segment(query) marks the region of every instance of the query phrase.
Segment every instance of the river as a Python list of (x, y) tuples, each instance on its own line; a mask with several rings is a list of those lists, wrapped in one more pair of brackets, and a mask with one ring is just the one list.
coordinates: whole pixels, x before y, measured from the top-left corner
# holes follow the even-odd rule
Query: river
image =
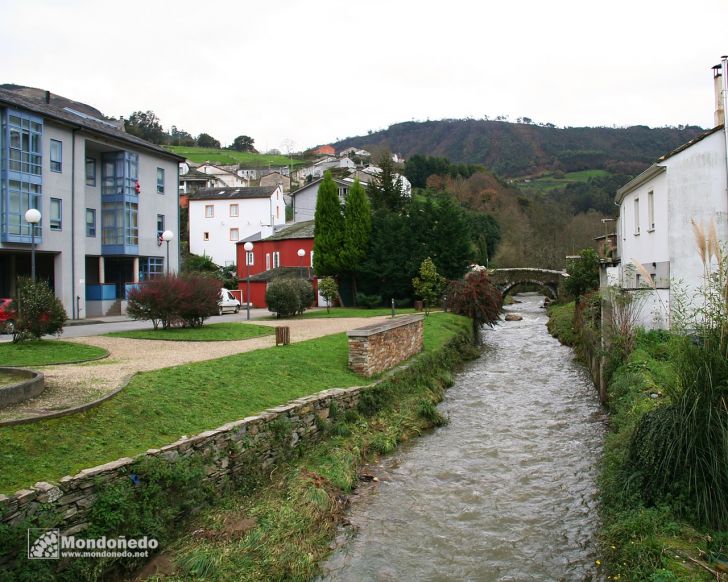
[(523, 315), (523, 321), (505, 322), (483, 332), (486, 352), (458, 375), (439, 408), (450, 420), (449, 424), (404, 445), (374, 468), (380, 483), (354, 498), (350, 512), (347, 538), (324, 564), (324, 581), (423, 581), (460, 580), (491, 581), (560, 580), (601, 580), (596, 554), (597, 511), (596, 462), (600, 455), (606, 421), (588, 372), (574, 359), (572, 350), (559, 344), (546, 330), (546, 316), (540, 295), (524, 294), (507, 311)]

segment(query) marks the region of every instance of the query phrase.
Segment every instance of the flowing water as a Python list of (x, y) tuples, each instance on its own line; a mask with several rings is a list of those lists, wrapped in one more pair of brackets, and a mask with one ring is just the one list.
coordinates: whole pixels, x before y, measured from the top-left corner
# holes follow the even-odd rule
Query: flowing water
[(575, 361), (571, 349), (562, 346), (547, 333), (541, 295), (526, 294), (517, 297), (523, 302), (506, 309), (524, 316), (521, 322), (505, 322), (483, 333), (486, 352), (457, 376), (439, 409), (450, 418), (450, 424), (407, 444), (382, 462), (377, 471), (380, 483), (352, 503), (350, 538), (338, 548), (324, 566), (324, 581), (398, 580), (416, 581), (463, 580), (496, 581), (551, 580), (599, 580), (595, 536), (598, 525), (595, 478), (597, 460), (600, 455), (605, 423), (595, 389), (585, 369)]

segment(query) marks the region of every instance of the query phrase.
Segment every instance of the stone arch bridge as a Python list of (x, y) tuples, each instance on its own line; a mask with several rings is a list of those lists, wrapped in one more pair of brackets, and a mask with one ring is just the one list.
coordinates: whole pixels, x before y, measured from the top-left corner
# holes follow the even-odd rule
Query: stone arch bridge
[(565, 271), (523, 267), (525, 268), (502, 268), (489, 270), (490, 279), (501, 291), (505, 295), (513, 288), (518, 285), (527, 284), (537, 285), (543, 289), (554, 299), (558, 298), (561, 283), (569, 276)]

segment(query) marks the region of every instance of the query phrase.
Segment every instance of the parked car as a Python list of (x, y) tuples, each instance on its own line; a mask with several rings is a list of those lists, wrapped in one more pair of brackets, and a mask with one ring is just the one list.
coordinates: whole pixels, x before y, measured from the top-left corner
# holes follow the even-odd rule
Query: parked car
[(235, 313), (239, 312), (241, 305), (240, 301), (232, 295), (232, 293), (227, 289), (221, 288), (218, 303), (218, 311), (220, 316), (227, 311), (231, 311)]
[(0, 333), (13, 333), (15, 328), (16, 312), (11, 309), (12, 299), (8, 298), (0, 298)]

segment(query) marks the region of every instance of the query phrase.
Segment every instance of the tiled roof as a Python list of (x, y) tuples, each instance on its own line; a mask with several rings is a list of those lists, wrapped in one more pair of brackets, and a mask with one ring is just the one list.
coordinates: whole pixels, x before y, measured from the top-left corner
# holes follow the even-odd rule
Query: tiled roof
[[(169, 158), (179, 161), (183, 161), (184, 157), (172, 153), (157, 145), (127, 133), (119, 129), (111, 122), (93, 118), (83, 112), (75, 112), (66, 107), (61, 107), (54, 104), (55, 96), (51, 95), (50, 104), (42, 100), (36, 100), (28, 98), (14, 91), (0, 89), (0, 106), (8, 106), (23, 109), (37, 114), (45, 118), (50, 119), (73, 126), (79, 127), (97, 134), (109, 137), (138, 146)], [(59, 100), (61, 104), (68, 103), (67, 99)]]
[(295, 239), (314, 238), (314, 230), (315, 222), (311, 220), (291, 224), (290, 226), (287, 226), (264, 240), (269, 241)]
[(293, 279), (298, 278), (307, 279), (313, 275), (313, 270), (306, 267), (279, 267), (250, 276), (250, 282), (261, 281), (271, 281), (279, 279)]
[(272, 186), (250, 187), (222, 187), (202, 189), (190, 195), (190, 200), (239, 199), (269, 198), (276, 190), (279, 185), (270, 185)]

